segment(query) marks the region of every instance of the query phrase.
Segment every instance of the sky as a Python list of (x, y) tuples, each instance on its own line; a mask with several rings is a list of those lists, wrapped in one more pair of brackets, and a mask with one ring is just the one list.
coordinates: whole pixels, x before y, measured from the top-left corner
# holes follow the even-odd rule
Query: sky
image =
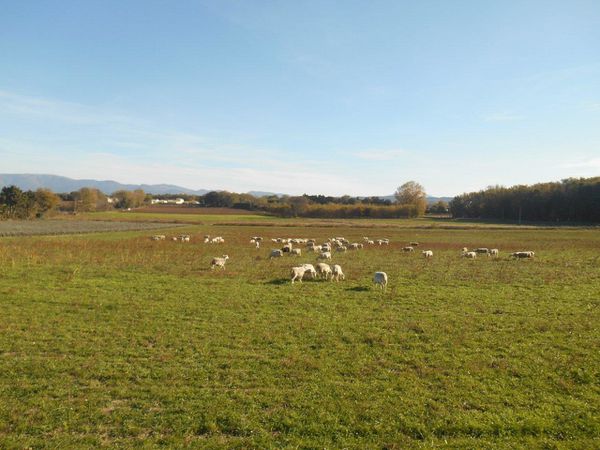
[(495, 185), (512, 185), (600, 175), (600, 4), (599, 0), (486, 1), (318, 0), (280, 1), (104, 0), (0, 1), (0, 173), (41, 173), (133, 183), (169, 183), (195, 189), (218, 189), (240, 192), (255, 190), (292, 194), (363, 195), (388, 195), (407, 180), (419, 181), (431, 195), (450, 196)]

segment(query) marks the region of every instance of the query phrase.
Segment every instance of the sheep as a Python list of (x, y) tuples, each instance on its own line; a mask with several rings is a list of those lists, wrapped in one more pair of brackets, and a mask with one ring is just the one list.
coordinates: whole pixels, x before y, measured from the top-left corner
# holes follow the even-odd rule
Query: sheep
[(255, 247), (256, 249), (260, 249), (260, 241), (256, 240), (255, 243)]
[(494, 257), (498, 257), (499, 255), (499, 250), (497, 249), (490, 249), (490, 256)]
[(477, 257), (477, 253), (473, 251), (469, 252), (463, 252), (461, 256), (467, 258), (471, 259), (475, 259)]
[(361, 244), (360, 245), (357, 243), (351, 243), (348, 248), (348, 249), (355, 250), (359, 249)]
[(190, 236), (188, 235), (180, 235), (179, 238), (182, 242), (189, 242), (190, 240)]
[(328, 264), (324, 263), (318, 263), (316, 268), (316, 272), (322, 277), (320, 278), (324, 278), (327, 280), (328, 278), (332, 273), (331, 267)]
[(373, 279), (373, 283), (378, 287), (382, 289), (385, 292), (387, 286), (388, 280), (387, 274), (384, 272), (375, 272)]
[(347, 247), (343, 245), (336, 248), (337, 253), (338, 252), (345, 252), (347, 251)]
[(316, 278), (317, 274), (315, 267), (311, 264), (306, 263), (301, 265), (305, 270), (305, 275), (308, 274), (310, 274), (311, 278)]
[(166, 239), (166, 236), (164, 235), (155, 235), (150, 238), (155, 241), (164, 240)]
[(305, 267), (300, 266), (296, 266), (298, 267), (292, 267), (291, 272), (291, 284), (295, 284), (294, 283), (297, 278), (301, 284), (302, 283), (302, 279), (306, 271)]
[(376, 241), (378, 244), (379, 245), (389, 245), (389, 239), (383, 238), (385, 239), (379, 239)]
[(288, 253), (291, 255), (301, 256), (301, 249), (299, 248), (294, 248)]
[(283, 251), (279, 249), (275, 249), (271, 250), (271, 251), (269, 259), (280, 257), (284, 256), (283, 255)]
[(489, 249), (487, 248), (477, 248), (473, 250), (473, 251), (477, 253), (482, 253), (489, 254)]
[(282, 248), (281, 250), (284, 252), (291, 252), (292, 250), (292, 244), (290, 243), (286, 243)]
[(229, 258), (228, 255), (224, 255), (221, 257), (216, 257), (212, 259), (211, 265), (211, 269), (214, 269), (215, 267), (219, 267), (223, 269), (224, 271), (226, 260), (230, 259)]
[(515, 258), (533, 258), (535, 255), (536, 254), (532, 251), (519, 251), (511, 254), (510, 257)]
[(410, 246), (405, 246), (407, 247), (403, 247), (402, 250), (404, 252), (414, 252), (414, 247)]
[(433, 252), (430, 250), (423, 250), (422, 253), (423, 257), (427, 259), (433, 257)]
[(376, 242), (372, 240), (368, 240), (365, 242), (369, 245), (374, 245), (375, 243)]
[(463, 247), (461, 253), (465, 253), (469, 252), (468, 248), (467, 247)]
[(331, 252), (321, 252), (318, 257), (318, 259), (332, 260)]
[(336, 264), (337, 265), (333, 265), (332, 272), (332, 276), (331, 278), (332, 282), (335, 278), (336, 283), (340, 278), (345, 281), (345, 276), (342, 270), (341, 266)]

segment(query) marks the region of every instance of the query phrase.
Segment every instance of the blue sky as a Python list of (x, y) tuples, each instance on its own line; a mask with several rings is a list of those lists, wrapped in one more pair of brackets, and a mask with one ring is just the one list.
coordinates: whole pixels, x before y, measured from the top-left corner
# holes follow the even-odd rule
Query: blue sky
[(508, 185), (600, 174), (600, 3), (596, 1), (250, 1), (153, 1), (0, 1), (0, 173), (50, 173), (79, 178), (111, 179), (129, 183), (170, 183), (191, 187), (237, 191), (262, 190), (294, 194), (311, 193), (363, 195), (387, 195), (406, 180), (417, 180), (433, 195), (453, 195), (497, 184)]

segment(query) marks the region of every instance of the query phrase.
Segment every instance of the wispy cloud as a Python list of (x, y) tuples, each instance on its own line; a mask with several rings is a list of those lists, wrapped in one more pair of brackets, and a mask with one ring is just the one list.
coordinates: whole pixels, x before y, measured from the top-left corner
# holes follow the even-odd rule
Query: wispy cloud
[(400, 149), (371, 149), (353, 153), (354, 156), (360, 159), (376, 161), (389, 161), (398, 159), (399, 157), (407, 155), (407, 151)]
[(522, 115), (516, 114), (508, 112), (498, 112), (487, 115), (483, 118), (485, 122), (501, 122), (520, 121), (526, 118)]
[(560, 165), (559, 168), (574, 169), (600, 169), (600, 158), (590, 158), (592, 159), (587, 159), (575, 161), (568, 162)]

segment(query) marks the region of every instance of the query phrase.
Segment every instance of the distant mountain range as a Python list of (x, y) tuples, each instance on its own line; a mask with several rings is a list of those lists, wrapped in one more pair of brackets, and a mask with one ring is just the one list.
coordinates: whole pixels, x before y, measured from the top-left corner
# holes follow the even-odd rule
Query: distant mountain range
[[(150, 185), (146, 184), (124, 184), (110, 180), (76, 179), (56, 175), (38, 174), (0, 174), (0, 187), (14, 185), (24, 190), (35, 190), (39, 188), (46, 188), (58, 193), (65, 193), (75, 191), (85, 187), (98, 189), (107, 195), (119, 190), (130, 190), (141, 189), (148, 193), (156, 195), (165, 194), (175, 194), (204, 195), (212, 190), (206, 189), (201, 189), (195, 190), (175, 185), (163, 184)], [(284, 194), (260, 191), (251, 191), (247, 193), (257, 197), (273, 195), (280, 196)], [(448, 202), (453, 197), (427, 197), (428, 203), (434, 203), (440, 200)], [(386, 195), (379, 198), (394, 200), (394, 195)]]

